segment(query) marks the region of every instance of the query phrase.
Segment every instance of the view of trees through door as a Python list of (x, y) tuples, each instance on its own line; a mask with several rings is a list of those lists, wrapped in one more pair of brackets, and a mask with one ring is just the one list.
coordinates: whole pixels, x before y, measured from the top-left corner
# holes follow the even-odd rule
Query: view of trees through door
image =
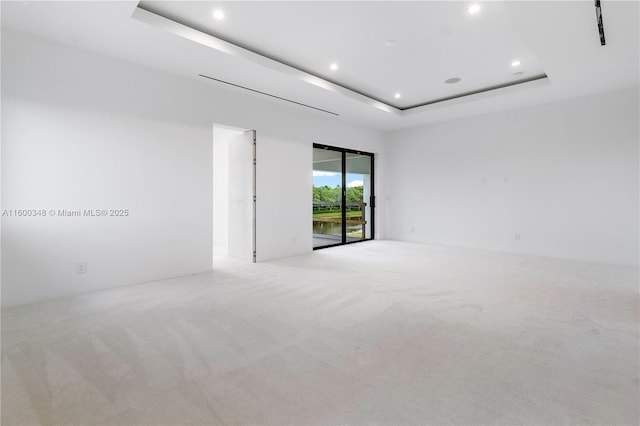
[(373, 239), (374, 220), (373, 207), (374, 198), (373, 185), (373, 154), (322, 145), (314, 144), (313, 155), (313, 249)]

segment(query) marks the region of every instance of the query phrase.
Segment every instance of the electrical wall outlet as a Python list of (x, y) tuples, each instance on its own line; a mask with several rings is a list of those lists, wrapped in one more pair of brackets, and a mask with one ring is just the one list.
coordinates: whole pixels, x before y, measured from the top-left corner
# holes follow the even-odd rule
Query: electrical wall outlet
[(85, 262), (79, 262), (77, 263), (76, 264), (76, 274), (83, 274), (87, 273), (87, 263)]

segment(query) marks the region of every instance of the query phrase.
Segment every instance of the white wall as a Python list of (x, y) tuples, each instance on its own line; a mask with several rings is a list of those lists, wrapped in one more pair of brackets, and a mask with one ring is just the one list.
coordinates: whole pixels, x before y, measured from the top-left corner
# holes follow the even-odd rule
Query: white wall
[[(298, 252), (312, 251), (312, 206), (313, 202), (312, 181), (312, 147), (290, 141), (272, 138), (259, 131), (257, 131), (257, 201), (256, 205), (257, 231), (256, 252), (258, 261), (288, 256)], [(271, 168), (270, 165), (279, 165)]]
[[(258, 131), (258, 261), (311, 251), (311, 144), (317, 142), (383, 153), (385, 136), (378, 132), (345, 123), (338, 118), (237, 90), (221, 88), (211, 82), (181, 78), (2, 29), (2, 193), (4, 209), (94, 209), (129, 208), (129, 217), (99, 218), (82, 217), (2, 218), (2, 306), (6, 306), (203, 271), (211, 268), (213, 200), (212, 123), (217, 123)], [(77, 261), (88, 262), (88, 274), (74, 274)], [(378, 228), (378, 238), (385, 232)]]
[(638, 222), (639, 166), (638, 93), (635, 89), (486, 115), (388, 134), (389, 182), (387, 188), (387, 231), (390, 238), (412, 241), (625, 264), (638, 264)]

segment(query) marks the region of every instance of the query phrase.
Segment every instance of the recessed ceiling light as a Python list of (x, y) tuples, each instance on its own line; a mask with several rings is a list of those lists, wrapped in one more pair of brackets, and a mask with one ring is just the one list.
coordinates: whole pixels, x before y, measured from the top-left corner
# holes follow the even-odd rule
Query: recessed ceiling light
[(457, 77), (453, 77), (446, 80), (445, 81), (446, 84), (453, 84), (457, 83), (461, 81), (461, 78)]
[(339, 68), (337, 63), (331, 63), (329, 67), (330, 69), (334, 71), (338, 69)]
[(518, 60), (514, 60), (511, 64), (512, 67), (517, 67), (521, 65), (521, 62)]
[(212, 14), (214, 18), (218, 20), (222, 20), (225, 18), (225, 14), (224, 11), (217, 9)]
[(473, 4), (469, 6), (467, 10), (469, 14), (475, 14), (479, 12), (480, 12), (481, 8), (479, 4)]
[(401, 94), (399, 93), (395, 93), (394, 97), (395, 99), (399, 99), (401, 98)]
[(396, 40), (391, 39), (384, 41), (385, 46), (390, 47), (396, 45)]

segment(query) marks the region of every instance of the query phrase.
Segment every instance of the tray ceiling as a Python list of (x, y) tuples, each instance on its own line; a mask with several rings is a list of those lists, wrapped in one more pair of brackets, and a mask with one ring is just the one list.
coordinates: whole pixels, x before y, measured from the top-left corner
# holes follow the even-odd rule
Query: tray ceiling
[[(546, 79), (546, 75), (534, 53), (528, 48), (513, 24), (504, 2), (366, 2), (270, 2), (142, 1), (135, 17), (230, 54), (243, 56), (247, 60), (281, 66), (281, 70), (318, 85), (396, 112), (532, 81)], [(178, 24), (172, 28), (149, 13)], [(215, 70), (204, 70), (205, 75), (215, 77)]]

